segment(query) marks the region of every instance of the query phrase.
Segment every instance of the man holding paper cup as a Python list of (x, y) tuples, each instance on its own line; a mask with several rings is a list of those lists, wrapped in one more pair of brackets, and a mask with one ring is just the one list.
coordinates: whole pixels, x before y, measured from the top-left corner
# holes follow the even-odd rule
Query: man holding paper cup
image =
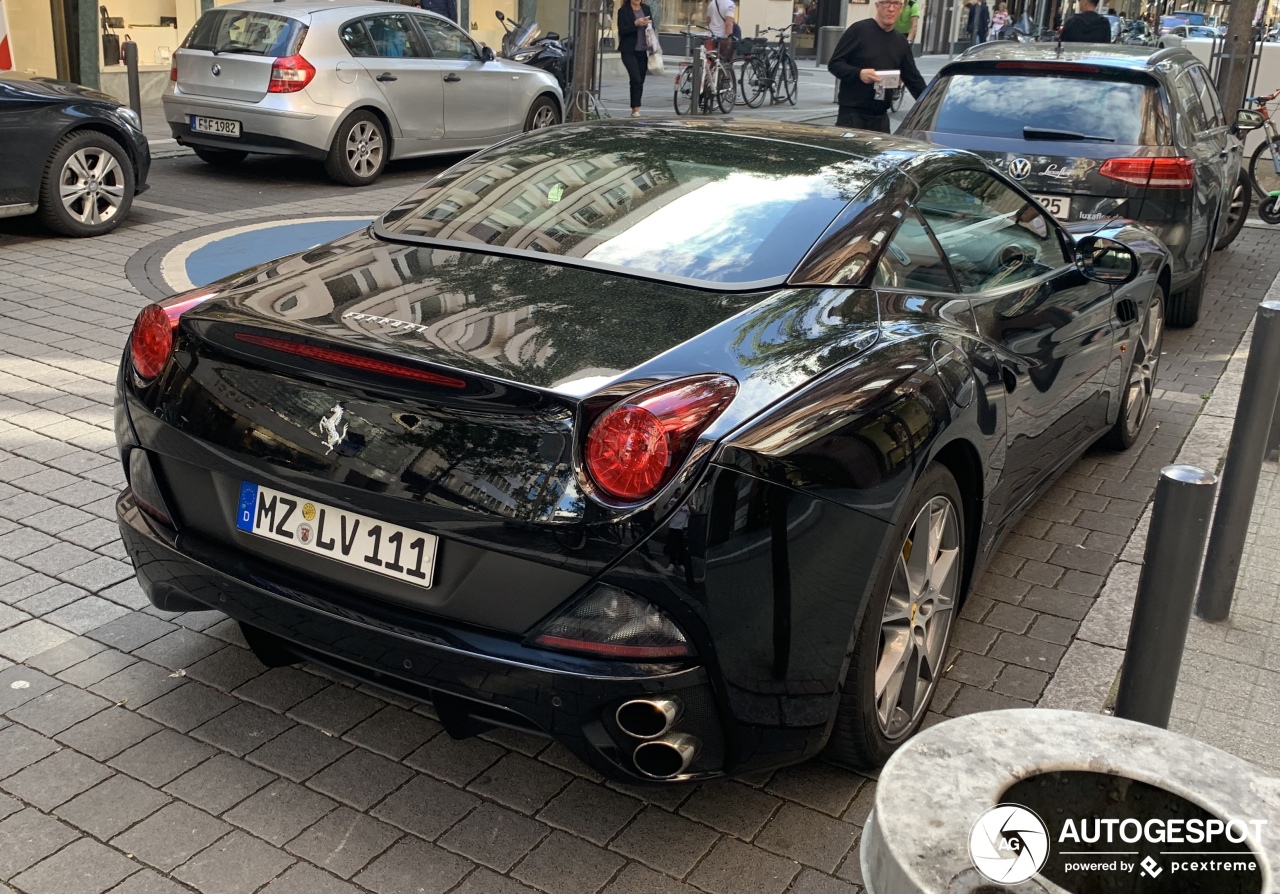
[(896, 30), (895, 24), (903, 8), (903, 0), (876, 0), (874, 18), (855, 22), (841, 35), (827, 68), (839, 81), (837, 126), (890, 133), (888, 112), (894, 97), (892, 92), (906, 87), (917, 99), (927, 86), (917, 68), (911, 48), (905, 36)]

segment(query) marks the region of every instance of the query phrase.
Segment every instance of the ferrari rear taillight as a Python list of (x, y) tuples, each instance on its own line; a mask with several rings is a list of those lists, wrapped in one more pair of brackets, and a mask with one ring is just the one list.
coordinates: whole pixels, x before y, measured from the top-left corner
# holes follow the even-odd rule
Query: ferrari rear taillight
[(602, 658), (636, 661), (656, 661), (683, 658), (693, 654), (693, 650), (684, 633), (666, 613), (645, 599), (611, 585), (598, 585), (588, 596), (546, 622), (530, 638), (529, 643), (539, 647), (587, 654)]
[(1184, 189), (1194, 187), (1194, 163), (1191, 159), (1182, 157), (1125, 157), (1106, 160), (1099, 171), (1101, 175), (1121, 182), (1143, 187)]
[(304, 58), (300, 54), (276, 59), (272, 66), (270, 82), (268, 88), (268, 93), (292, 93), (300, 91), (308, 85), (316, 74), (316, 69)]
[(154, 379), (162, 371), (172, 352), (174, 340), (173, 333), (182, 314), (193, 307), (213, 297), (217, 293), (209, 290), (199, 290), (146, 306), (137, 317), (130, 336), (130, 349), (133, 368), (138, 377), (144, 380)]
[(592, 482), (608, 498), (629, 503), (638, 502), (651, 496), (667, 483), (687, 457), (698, 436), (731, 402), (737, 391), (737, 382), (728, 376), (714, 375), (675, 380), (637, 393), (610, 408), (597, 418), (586, 437), (584, 453), (585, 468)]

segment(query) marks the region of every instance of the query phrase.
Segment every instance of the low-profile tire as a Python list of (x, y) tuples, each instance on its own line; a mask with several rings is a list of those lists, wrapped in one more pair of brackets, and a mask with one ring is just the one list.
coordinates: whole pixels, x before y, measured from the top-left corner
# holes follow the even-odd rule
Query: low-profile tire
[(561, 124), (561, 116), (555, 101), (545, 95), (536, 99), (531, 106), (525, 120), (524, 129), (525, 133)]
[(1125, 388), (1122, 393), (1118, 418), (1104, 438), (1105, 446), (1117, 450), (1127, 450), (1136, 443), (1150, 411), (1152, 398), (1157, 378), (1163, 339), (1164, 317), (1164, 289), (1159, 285), (1155, 285), (1132, 345), (1132, 359)]
[(358, 110), (349, 115), (339, 126), (329, 150), (325, 163), (325, 170), (333, 180), (343, 185), (360, 186), (371, 184), (378, 179), (384, 169), (388, 159), (390, 147), (385, 129), (380, 119), (370, 111)]
[(40, 191), (39, 214), (44, 225), (53, 232), (72, 237), (91, 237), (105, 234), (115, 229), (130, 211), (135, 191), (135, 172), (130, 157), (122, 146), (105, 134), (94, 131), (79, 131), (64, 136), (55, 146), (46, 164)]
[(1194, 281), (1179, 292), (1169, 297), (1166, 310), (1166, 321), (1169, 326), (1180, 328), (1190, 327), (1198, 321), (1203, 297), (1207, 287), (1209, 269), (1209, 257), (1206, 256)]
[(962, 497), (955, 479), (943, 465), (933, 462), (914, 486), (875, 574), (867, 607), (856, 640), (826, 751), (827, 757), (856, 770), (876, 770), (921, 726), (937, 684), (943, 675), (947, 650), (963, 593), (965, 544)]
[(1237, 181), (1228, 197), (1226, 213), (1225, 229), (1219, 236), (1213, 248), (1218, 251), (1223, 250), (1231, 245), (1241, 231), (1248, 216), (1251, 204), (1253, 190), (1247, 174), (1243, 170), (1238, 173)]
[(248, 152), (239, 150), (233, 150), (193, 146), (192, 148), (197, 157), (206, 163), (218, 167), (233, 167), (244, 161), (248, 157)]

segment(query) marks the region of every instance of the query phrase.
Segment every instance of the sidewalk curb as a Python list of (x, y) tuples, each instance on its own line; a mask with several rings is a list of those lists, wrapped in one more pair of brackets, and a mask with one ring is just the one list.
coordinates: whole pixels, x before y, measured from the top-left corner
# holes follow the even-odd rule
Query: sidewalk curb
[[(1148, 505), (1116, 562), (1109, 572), (1101, 593), (1086, 616), (1037, 706), (1093, 712), (1103, 711), (1123, 661), (1138, 578), (1141, 571), (1152, 510)], [(1178, 452), (1174, 463), (1196, 465), (1218, 475), (1227, 450), (1253, 331), (1252, 321), (1236, 346), (1227, 365)], [(1280, 277), (1279, 273), (1259, 301), (1280, 297)], [(1191, 626), (1215, 626), (1192, 616)]]

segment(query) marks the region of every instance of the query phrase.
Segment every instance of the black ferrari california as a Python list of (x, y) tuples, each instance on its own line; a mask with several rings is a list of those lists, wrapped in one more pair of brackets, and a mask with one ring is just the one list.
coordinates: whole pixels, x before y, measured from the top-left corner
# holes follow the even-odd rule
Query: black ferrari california
[(1024, 192), (970, 153), (836, 128), (719, 122), (605, 122), (548, 129), (495, 146), (446, 171), (365, 230), (143, 309), (121, 363), (116, 430), (129, 484), (117, 503), (124, 541), (152, 603), (171, 612), (215, 608), (236, 619), (264, 663), (313, 661), (432, 703), (444, 727), (459, 738), (501, 725), (548, 735), (612, 779), (673, 781), (736, 774), (828, 753), (853, 767), (876, 767), (922, 723), (966, 589), (1006, 530), (1062, 470), (1098, 439), (1123, 449), (1140, 437), (1157, 371), (1171, 260), (1150, 232), (1120, 220), (1069, 233)]

